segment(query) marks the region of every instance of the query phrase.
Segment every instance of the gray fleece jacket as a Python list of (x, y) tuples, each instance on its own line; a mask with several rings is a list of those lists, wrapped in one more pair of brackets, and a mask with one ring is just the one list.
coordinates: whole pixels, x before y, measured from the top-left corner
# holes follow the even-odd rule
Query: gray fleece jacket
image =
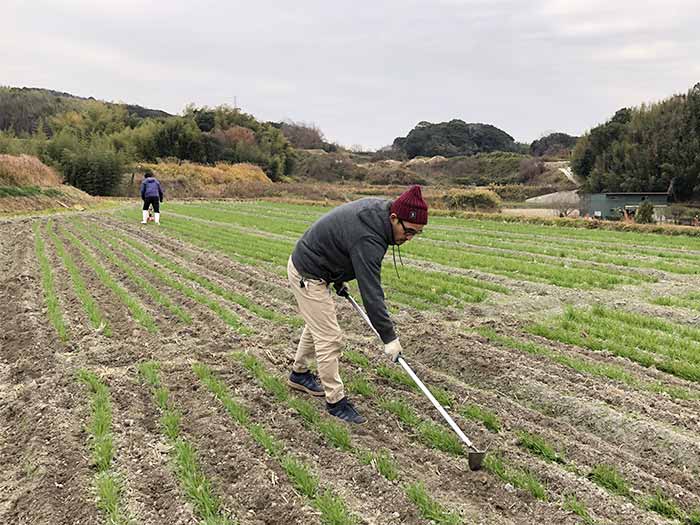
[(370, 320), (385, 344), (396, 339), (396, 334), (385, 304), (384, 293), (381, 284), (381, 267), (384, 256), (390, 244), (394, 244), (393, 232), (389, 218), (391, 201), (375, 198), (365, 198), (339, 206), (323, 216), (312, 225), (297, 242), (292, 255), (292, 262), (301, 275), (310, 279), (322, 279), (328, 283), (345, 282), (357, 279), (363, 303)]

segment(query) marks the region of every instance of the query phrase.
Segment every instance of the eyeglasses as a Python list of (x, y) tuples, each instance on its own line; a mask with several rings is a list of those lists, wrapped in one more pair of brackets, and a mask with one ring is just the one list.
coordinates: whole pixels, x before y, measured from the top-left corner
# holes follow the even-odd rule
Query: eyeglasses
[(398, 221), (401, 225), (403, 229), (406, 236), (414, 236), (422, 234), (422, 230), (418, 230), (411, 228), (407, 228), (404, 224), (402, 219), (398, 219)]

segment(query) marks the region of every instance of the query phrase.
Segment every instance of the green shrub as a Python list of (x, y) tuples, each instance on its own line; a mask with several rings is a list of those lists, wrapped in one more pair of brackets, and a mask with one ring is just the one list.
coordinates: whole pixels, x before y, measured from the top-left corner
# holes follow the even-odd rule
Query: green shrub
[(654, 495), (648, 497), (644, 500), (644, 504), (647, 509), (657, 513), (670, 519), (683, 520), (684, 514), (676, 504), (674, 501), (666, 497), (658, 488)]
[(370, 170), (369, 174), (366, 179), (369, 184), (376, 185), (409, 185), (418, 184), (425, 185), (427, 182), (425, 178), (408, 169), (400, 167), (391, 168), (379, 167), (373, 166)]
[(63, 131), (50, 142), (47, 151), (49, 157), (61, 167), (66, 182), (92, 195), (111, 195), (120, 182), (122, 173), (125, 167), (125, 158), (123, 154), (116, 151), (108, 139), (98, 138), (88, 141), (81, 141), (71, 131)]
[(499, 210), (501, 205), (501, 199), (494, 191), (483, 189), (468, 189), (464, 190), (451, 190), (444, 196), (443, 200), (447, 208), (457, 210), (483, 211), (490, 210), (492, 211)]
[(629, 496), (629, 488), (626, 481), (614, 467), (604, 464), (600, 464), (593, 469), (589, 475), (589, 478), (597, 484), (613, 493), (625, 496)]
[(654, 216), (654, 209), (653, 205), (650, 201), (646, 200), (641, 203), (641, 204), (637, 210), (635, 217), (635, 222), (642, 224), (653, 224), (656, 222)]

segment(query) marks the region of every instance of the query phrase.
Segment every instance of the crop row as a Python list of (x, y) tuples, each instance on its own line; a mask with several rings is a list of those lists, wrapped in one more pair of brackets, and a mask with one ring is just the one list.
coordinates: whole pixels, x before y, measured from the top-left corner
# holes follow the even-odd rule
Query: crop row
[(107, 320), (92, 295), (89, 291), (86, 283), (73, 257), (66, 248), (63, 242), (56, 234), (53, 229), (53, 224), (50, 219), (46, 224), (46, 229), (58, 255), (71, 278), (74, 290), (85, 310), (92, 326), (96, 329), (101, 331), (106, 336), (111, 336), (111, 328)]
[(700, 329), (644, 315), (612, 309), (599, 305), (587, 309), (568, 307), (564, 313), (541, 323), (534, 324), (527, 329), (530, 333), (561, 342), (598, 351), (608, 351), (618, 356), (625, 357), (645, 367), (653, 367), (681, 378), (696, 382), (700, 382)]
[(109, 523), (116, 525), (129, 525), (132, 521), (125, 511), (122, 501), (122, 484), (119, 477), (113, 468), (113, 462), (115, 450), (112, 433), (112, 411), (109, 390), (102, 380), (92, 371), (81, 369), (78, 373), (78, 379), (88, 387), (91, 395), (92, 420), (87, 427), (90, 435), (90, 447), (92, 455), (92, 461), (97, 470), (94, 481), (98, 507), (106, 514)]
[[(605, 472), (614, 472), (616, 476), (621, 477), (613, 467), (604, 463), (593, 465), (586, 471), (569, 459), (543, 438), (535, 433), (515, 429), (516, 445), (547, 462), (559, 465), (567, 471), (577, 476), (591, 481), (607, 489)], [(530, 493), (538, 499), (549, 499), (548, 490), (532, 472), (508, 465), (499, 451), (491, 451), (487, 457), (485, 468), (505, 481)], [(627, 497), (641, 509), (653, 511), (671, 519), (683, 519), (686, 523), (695, 524), (700, 516), (700, 509), (683, 511), (674, 500), (658, 488), (649, 496), (637, 491), (633, 494), (628, 492)], [(394, 415), (403, 423), (416, 430), (420, 440), (429, 446), (454, 455), (462, 455), (461, 445), (443, 439), (425, 439), (427, 433), (420, 428), (425, 424), (410, 407), (408, 403), (400, 399), (385, 400), (379, 402), (381, 407)], [(467, 418), (480, 419), (492, 432), (501, 433), (501, 428), (496, 415), (474, 404), (461, 407), (455, 406), (454, 396), (444, 389), (438, 389), (435, 396), (445, 405), (452, 405), (459, 414)], [(395, 385), (413, 390), (410, 379), (401, 372), (388, 373), (384, 366), (373, 367), (367, 358), (359, 352), (349, 351), (344, 353), (345, 357), (365, 371), (373, 371), (377, 376), (388, 380)], [(583, 517), (590, 517), (584, 503), (575, 498), (572, 494), (563, 494), (563, 506)], [(351, 381), (348, 388), (358, 391)], [(366, 385), (360, 390), (367, 390)], [(476, 413), (478, 417), (472, 417)]]
[(35, 244), (35, 254), (38, 260), (42, 279), (42, 286), (49, 319), (56, 331), (59, 338), (62, 342), (66, 342), (69, 337), (56, 291), (54, 283), (53, 271), (46, 253), (45, 243), (40, 232), (40, 223), (37, 221), (32, 224)]
[[(491, 242), (487, 239), (476, 236), (462, 240), (457, 236), (461, 244), (449, 243), (437, 240), (431, 240), (431, 236), (439, 239), (440, 231), (431, 233), (428, 228), (424, 239), (419, 239), (404, 247), (406, 253), (421, 260), (437, 263), (450, 267), (469, 269), (475, 268), (486, 272), (574, 288), (599, 287), (607, 288), (624, 283), (635, 283), (654, 280), (647, 275), (606, 266), (596, 266), (583, 258), (579, 261), (563, 261), (558, 257), (549, 257), (537, 254), (543, 250), (533, 245), (528, 254), (527, 245), (499, 242)], [(199, 206), (180, 206), (175, 209), (195, 218), (218, 221), (208, 226), (223, 228), (225, 224), (230, 224), (229, 229), (238, 227), (239, 235), (250, 235), (255, 231), (280, 236), (292, 240), (300, 236), (310, 223), (265, 215), (256, 215), (237, 212), (235, 208), (225, 211), (219, 208), (212, 209)], [(678, 268), (679, 271), (695, 272), (695, 267)]]
[[(437, 305), (446, 306), (457, 306), (463, 303), (484, 301), (488, 291), (500, 293), (509, 293), (508, 289), (499, 285), (461, 275), (450, 275), (440, 272), (423, 270), (413, 267), (408, 270), (400, 271), (400, 276), (388, 271), (384, 271), (383, 278), (388, 294), (397, 302), (424, 309)], [(204, 229), (192, 221), (172, 216), (168, 221), (163, 223), (165, 229), (174, 233), (187, 241), (209, 249), (215, 249), (243, 263), (261, 266), (273, 265), (275, 273), (284, 274), (288, 258), (293, 248), (293, 242), (241, 231), (217, 224), (209, 224)]]
[(533, 355), (544, 357), (555, 363), (567, 367), (580, 373), (603, 378), (622, 383), (634, 389), (656, 393), (664, 393), (675, 399), (700, 399), (700, 394), (679, 386), (668, 385), (661, 381), (642, 380), (631, 373), (622, 365), (606, 363), (600, 363), (582, 356), (574, 356), (565, 354), (547, 346), (522, 338), (504, 335), (489, 327), (481, 327), (474, 330), (479, 334), (497, 345), (518, 350)]
[[(148, 246), (129, 237), (98, 228), (87, 228), (81, 221), (74, 221), (72, 231), (63, 227), (58, 228), (59, 236), (53, 221), (49, 220), (42, 229), (37, 222), (35, 228), (35, 251), (41, 271), (48, 316), (61, 339), (66, 340), (68, 336), (55, 289), (53, 272), (48, 259), (42, 232), (49, 237), (61, 262), (68, 272), (73, 288), (94, 328), (100, 330), (104, 335), (111, 336), (111, 327), (86, 281), (88, 272), (99, 280), (128, 310), (131, 316), (147, 330), (153, 332), (158, 330), (156, 322), (138, 298), (128, 291), (121, 282), (130, 283), (130, 288), (137, 291), (138, 295), (163, 307), (175, 315), (180, 322), (191, 323), (191, 316), (182, 306), (182, 299), (171, 294), (178, 293), (208, 307), (234, 329), (242, 333), (251, 333), (251, 329), (243, 324), (239, 316), (232, 310), (220, 304), (213, 296), (241, 306), (256, 316), (273, 322), (298, 326), (301, 322), (299, 318), (282, 316), (275, 311), (258, 304), (244, 295), (237, 293), (158, 254)], [(153, 265), (143, 265), (144, 256), (158, 263), (163, 270)], [(170, 288), (170, 293), (162, 292), (162, 288)], [(105, 261), (111, 265), (111, 269), (104, 265)], [(196, 289), (187, 283), (195, 283)]]
[(650, 303), (665, 306), (685, 308), (697, 311), (700, 311), (700, 292), (693, 291), (679, 296), (662, 296), (654, 298)]
[[(514, 222), (480, 219), (466, 219), (439, 215), (430, 217), (429, 228), (426, 229), (426, 236), (448, 234), (487, 237), (512, 241), (519, 240), (539, 244), (562, 246), (573, 249), (592, 250), (600, 249), (606, 253), (612, 253), (629, 258), (641, 255), (662, 258), (682, 259), (693, 261), (700, 261), (700, 241), (694, 237), (632, 232), (617, 232), (549, 225), (521, 224)], [(257, 202), (223, 203), (189, 206), (207, 209), (215, 209), (260, 217), (269, 217), (302, 223), (305, 221), (310, 223), (331, 208), (324, 206), (314, 206), (258, 201)]]

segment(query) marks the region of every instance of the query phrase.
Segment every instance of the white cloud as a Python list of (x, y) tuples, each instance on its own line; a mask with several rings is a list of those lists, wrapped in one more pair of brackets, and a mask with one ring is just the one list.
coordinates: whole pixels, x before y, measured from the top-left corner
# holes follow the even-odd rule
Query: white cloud
[(655, 41), (635, 44), (623, 45), (616, 48), (607, 48), (598, 53), (596, 57), (599, 61), (608, 62), (654, 62), (662, 60), (667, 61), (674, 61), (678, 58), (685, 58), (686, 51), (677, 43), (669, 41)]
[(700, 4), (696, 1), (558, 0), (366, 0), (350, 5), (311, 0), (289, 3), (274, 1), (179, 0), (174, 2), (130, 0), (4, 0), (3, 5), (4, 28), (0, 34), (1, 84), (39, 86), (112, 100), (121, 100), (179, 113), (187, 102), (212, 105), (237, 101), (245, 109), (264, 119), (279, 120), (288, 117), (317, 123), (331, 140), (382, 146), (410, 130), (419, 121), (458, 118), (493, 123), (520, 140), (531, 141), (544, 129), (556, 129), (576, 134), (607, 118), (619, 107), (665, 97), (687, 89), (700, 79), (699, 53)]
[(690, 19), (699, 17), (700, 5), (694, 0), (651, 0), (642, 4), (635, 0), (546, 0), (540, 6), (538, 13), (546, 20), (563, 36), (619, 37), (642, 32), (669, 32), (676, 28), (683, 27)]

